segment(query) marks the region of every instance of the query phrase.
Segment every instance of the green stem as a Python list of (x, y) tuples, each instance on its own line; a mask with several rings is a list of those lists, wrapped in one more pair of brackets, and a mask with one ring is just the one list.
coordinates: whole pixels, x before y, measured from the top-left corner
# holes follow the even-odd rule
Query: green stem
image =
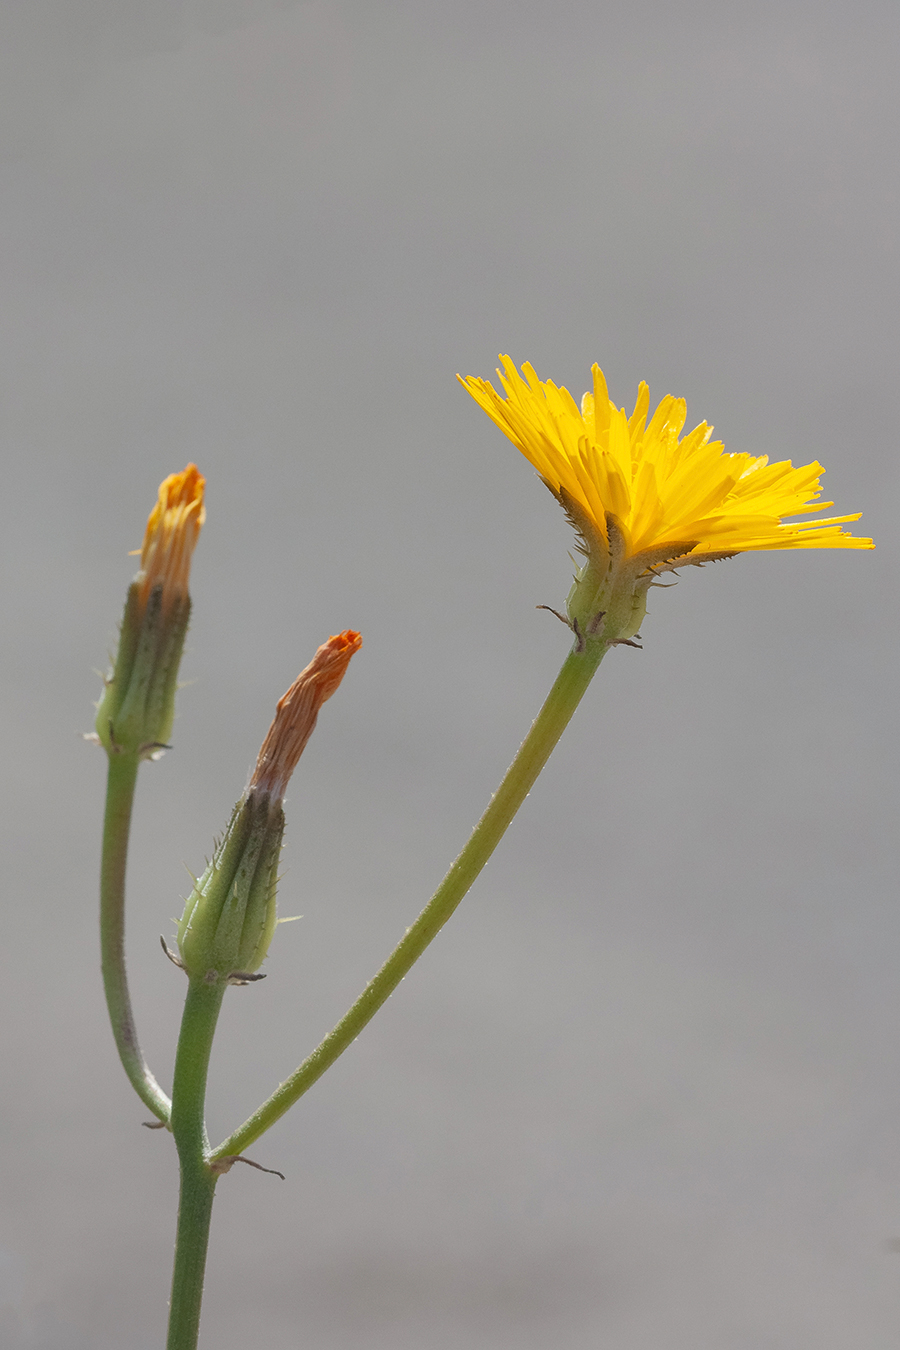
[(546, 762), (584, 694), (609, 644), (595, 639), (579, 652), (577, 646), (568, 656), (544, 704), (499, 787), (467, 843), (424, 910), (344, 1017), (300, 1066), (243, 1125), (211, 1153), (213, 1161), (240, 1154), (280, 1118), (303, 1095), (357, 1037), (453, 913), (492, 854)]
[(216, 1025), (226, 985), (225, 980), (210, 984), (199, 978), (190, 979), (177, 1050), (173, 1086), (171, 1126), (179, 1156), (181, 1180), (167, 1350), (194, 1350), (197, 1344), (208, 1238), (217, 1172), (209, 1164), (209, 1148), (205, 1122), (205, 1100), (208, 1066)]
[(125, 958), (125, 882), (129, 833), (136, 779), (140, 761), (137, 755), (112, 753), (109, 757), (109, 768), (102, 848), (100, 895), (101, 961), (106, 1000), (115, 1041), (122, 1064), (139, 1097), (161, 1122), (168, 1123), (171, 1105), (146, 1063), (138, 1042), (128, 987)]

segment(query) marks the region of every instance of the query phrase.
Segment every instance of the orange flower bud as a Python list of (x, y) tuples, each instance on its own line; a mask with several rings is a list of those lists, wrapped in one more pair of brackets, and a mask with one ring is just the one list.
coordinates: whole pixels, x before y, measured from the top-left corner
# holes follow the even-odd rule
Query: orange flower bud
[(320, 707), (337, 689), (353, 656), (362, 644), (361, 634), (352, 630), (345, 630), (319, 647), (312, 661), (301, 673), (277, 705), (275, 717), (264, 741), (250, 783), (250, 788), (269, 794), (273, 800), (282, 800), (289, 780), (314, 729)]
[(363, 643), (360, 634), (348, 629), (325, 642), (277, 705), (276, 714), (259, 754), (256, 768), (206, 869), (189, 896), (178, 929), (178, 944), (183, 965), (190, 975), (213, 982), (224, 979), (241, 982), (254, 974), (265, 959), (276, 923), (276, 886), (284, 822), (282, 800), (288, 781), (315, 726), (319, 708), (338, 688), (351, 658)]

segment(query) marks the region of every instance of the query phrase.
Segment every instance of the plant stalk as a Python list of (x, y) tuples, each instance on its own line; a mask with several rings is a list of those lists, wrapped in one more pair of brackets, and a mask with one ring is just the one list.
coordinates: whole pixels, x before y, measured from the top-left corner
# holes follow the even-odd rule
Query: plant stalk
[(173, 1086), (171, 1124), (180, 1162), (180, 1196), (171, 1298), (167, 1350), (195, 1350), (197, 1344), (209, 1232), (215, 1187), (219, 1173), (209, 1165), (209, 1146), (205, 1123), (205, 1099), (209, 1059), (226, 982), (223, 978), (212, 984), (201, 978), (190, 979), (177, 1050)]
[(171, 1104), (146, 1063), (138, 1041), (128, 987), (125, 956), (125, 885), (128, 843), (135, 786), (140, 761), (137, 754), (111, 753), (109, 757), (109, 766), (102, 846), (100, 894), (101, 963), (106, 1000), (115, 1041), (122, 1064), (138, 1096), (161, 1122), (168, 1123)]

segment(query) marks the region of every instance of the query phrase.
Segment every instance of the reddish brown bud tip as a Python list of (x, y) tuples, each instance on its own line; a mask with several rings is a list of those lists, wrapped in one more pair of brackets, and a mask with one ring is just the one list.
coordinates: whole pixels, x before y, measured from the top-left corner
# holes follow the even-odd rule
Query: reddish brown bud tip
[(345, 630), (319, 647), (312, 661), (301, 673), (277, 705), (276, 714), (263, 744), (248, 789), (268, 793), (274, 801), (282, 798), (288, 782), (314, 729), (320, 707), (337, 689), (353, 656), (362, 644), (361, 635), (353, 630)]

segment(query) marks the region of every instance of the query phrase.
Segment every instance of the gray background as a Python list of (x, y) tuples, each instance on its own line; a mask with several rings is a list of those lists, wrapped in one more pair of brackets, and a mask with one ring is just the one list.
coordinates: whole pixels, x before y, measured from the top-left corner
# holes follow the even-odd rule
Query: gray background
[(706, 569), (653, 599), (642, 651), (614, 652), (505, 843), (450, 926), (345, 1059), (250, 1153), (288, 1181), (237, 1168), (219, 1187), (202, 1344), (312, 1350), (836, 1350), (896, 1347), (900, 1323), (900, 929), (896, 908), (897, 130), (898, 11), (894, 3), (579, 3), (209, 0), (7, 0), (2, 11), (2, 221), (3, 879), (0, 1342), (17, 1350), (158, 1350), (163, 1341), (177, 1180), (171, 1137), (150, 1133), (115, 1059), (98, 983), (95, 900), (104, 758), (80, 740), (160, 478), (194, 458), (208, 478), (208, 516), (193, 570), (195, 610), (172, 753), (142, 772), (131, 869), (129, 950), (139, 1022), (150, 1059), (167, 1084), (184, 985), (157, 947), (246, 777), (278, 696), (328, 633), (357, 625), (366, 643), (322, 721), (291, 789), (282, 912), (305, 918), (278, 931), (264, 984), (229, 994), (211, 1074), (210, 1131), (221, 1139), (330, 1027), (429, 895), (498, 781), (568, 647), (562, 626), (533, 606), (565, 599), (569, 529), (529, 467), (454, 382), (455, 371), (489, 376), (502, 349), (580, 394), (599, 359), (618, 403), (631, 405), (638, 381), (688, 397), (689, 425), (708, 417), (730, 449), (827, 464), (826, 492), (878, 539), (877, 553), (758, 554)]

